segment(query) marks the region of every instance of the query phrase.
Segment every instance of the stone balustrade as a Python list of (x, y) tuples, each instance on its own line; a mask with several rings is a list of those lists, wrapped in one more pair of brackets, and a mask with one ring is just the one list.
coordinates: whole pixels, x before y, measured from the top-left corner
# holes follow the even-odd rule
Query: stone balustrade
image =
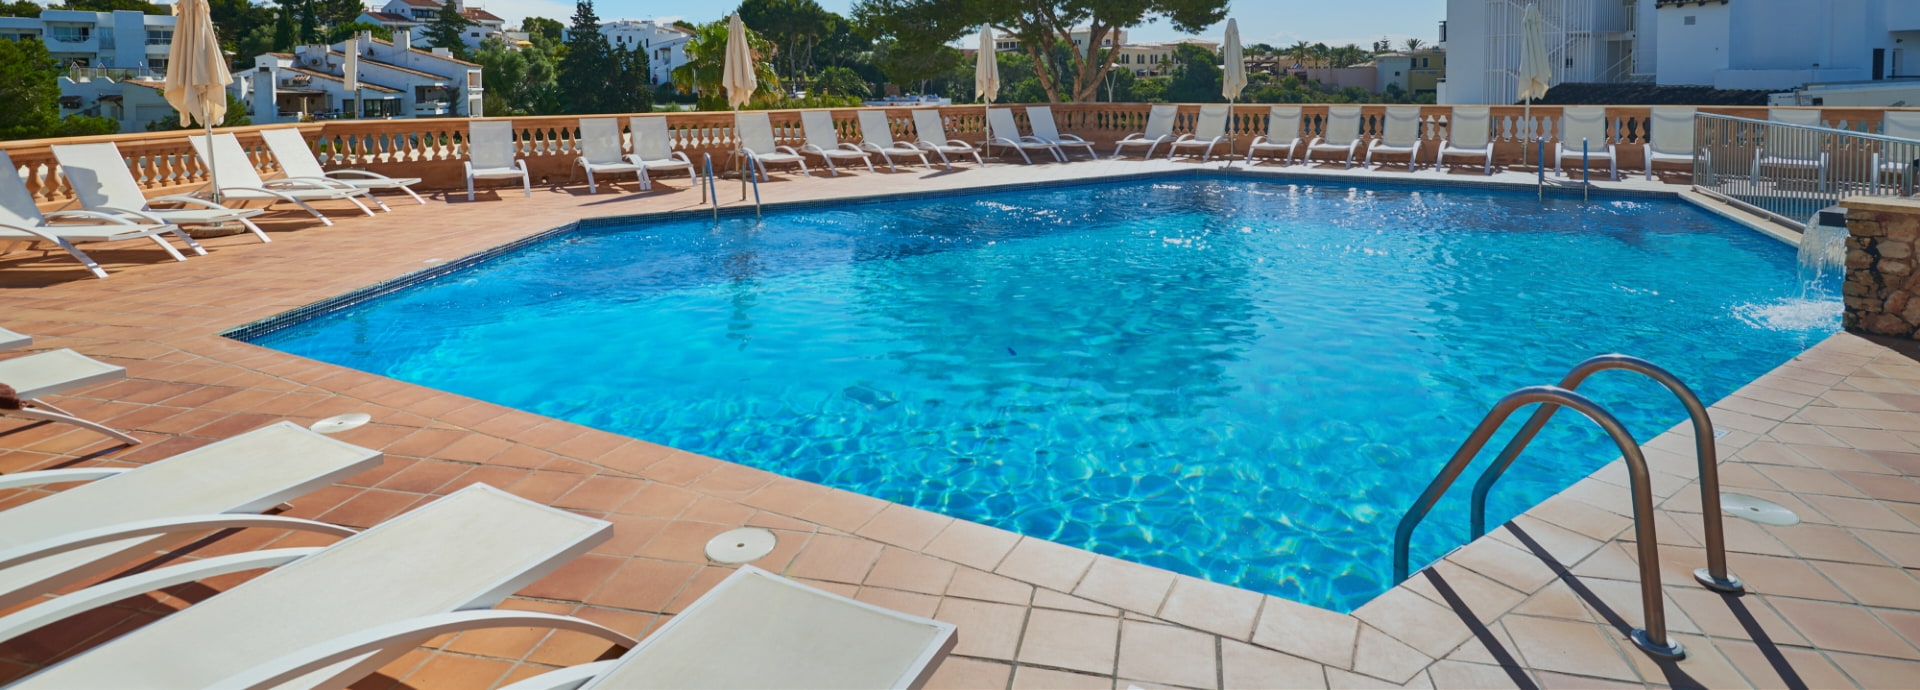
[[(306, 136), (329, 167), (366, 169), (398, 177), (420, 177), (428, 188), (444, 189), (462, 186), (467, 119), (346, 120), (222, 129), (237, 134), (264, 177), (276, 173), (276, 166), (256, 132), (271, 128), (296, 128)], [(0, 141), (24, 176), (30, 189), (45, 209), (69, 206), (73, 196), (50, 153), (51, 144), (113, 141), (119, 146), (133, 172), (153, 194), (177, 193), (204, 186), (207, 172), (186, 141), (189, 131), (169, 131), (54, 140)], [(569, 179), (578, 152), (576, 116), (515, 117), (516, 141), (536, 180), (558, 183)], [(1093, 141), (1104, 150), (1126, 135), (1144, 129), (1150, 104), (1052, 104), (1059, 130)], [(668, 113), (673, 146), (701, 165), (703, 154), (712, 156), (717, 172), (729, 165), (728, 153), (734, 146), (733, 115), (726, 112)], [(1641, 148), (1650, 138), (1648, 106), (1608, 106), (1609, 136), (1619, 145), (1620, 167), (1633, 170), (1642, 164)], [(1518, 106), (1492, 107), (1497, 161), (1507, 164), (1520, 163), (1527, 111)], [(940, 106), (948, 137), (979, 142), (985, 125), (983, 105)], [(1265, 133), (1269, 104), (1236, 105), (1229, 123), (1236, 152), (1243, 152), (1254, 137)], [(1878, 132), (1883, 108), (1823, 108), (1822, 114), (1829, 127)], [(1448, 137), (1450, 106), (1413, 106), (1420, 108), (1425, 161)], [(768, 110), (779, 143), (799, 146), (802, 142), (800, 110)], [(1530, 110), (1538, 132), (1550, 140), (1557, 137), (1560, 107), (1538, 105)], [(885, 108), (895, 139), (913, 141), (912, 108)], [(1301, 134), (1310, 138), (1323, 131), (1327, 105), (1304, 105)], [(842, 141), (861, 141), (854, 109), (833, 109)], [(1386, 106), (1363, 106), (1362, 135), (1379, 133)], [(1765, 119), (1766, 107), (1702, 107), (1701, 112)], [(1181, 104), (1175, 133), (1191, 132), (1201, 106)], [(1016, 117), (1025, 128), (1025, 105), (1013, 104)]]

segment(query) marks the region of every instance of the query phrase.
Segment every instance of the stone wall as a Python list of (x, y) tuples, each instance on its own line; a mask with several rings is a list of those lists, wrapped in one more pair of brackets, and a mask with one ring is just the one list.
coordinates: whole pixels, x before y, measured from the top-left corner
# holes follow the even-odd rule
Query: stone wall
[(1855, 332), (1920, 339), (1920, 270), (1915, 269), (1920, 256), (1920, 201), (1871, 197), (1854, 197), (1844, 201), (1848, 231), (1845, 280), (1843, 290), (1845, 306), (1842, 327)]

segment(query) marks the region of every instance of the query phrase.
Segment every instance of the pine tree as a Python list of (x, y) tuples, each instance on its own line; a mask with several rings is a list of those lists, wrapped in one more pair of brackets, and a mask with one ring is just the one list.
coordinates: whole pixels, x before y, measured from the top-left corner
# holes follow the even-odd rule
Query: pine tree
[(472, 25), (472, 21), (461, 15), (454, 2), (450, 0), (440, 6), (433, 18), (426, 27), (426, 37), (430, 46), (448, 49), (453, 55), (464, 59), (467, 55), (468, 50), (464, 35), (466, 28)]
[(571, 114), (586, 114), (610, 112), (607, 99), (611, 76), (619, 69), (610, 46), (599, 30), (599, 22), (591, 0), (578, 0), (567, 43), (567, 50), (557, 81), (565, 111)]
[(58, 64), (40, 40), (28, 38), (23, 40), (0, 41), (0, 100), (14, 106), (0, 110), (0, 140), (39, 138), (54, 127), (58, 119), (57, 101), (59, 94), (57, 79)]
[(278, 10), (273, 32), (272, 44), (275, 51), (291, 51), (296, 44), (298, 38), (293, 16), (294, 12), (293, 8), (283, 4)]
[(617, 51), (616, 59), (619, 69), (609, 84), (607, 112), (649, 112), (652, 108), (652, 93), (647, 55), (644, 48), (636, 47)]
[(319, 41), (319, 27), (318, 18), (312, 0), (299, 0), (299, 26), (298, 37), (300, 44), (309, 45)]

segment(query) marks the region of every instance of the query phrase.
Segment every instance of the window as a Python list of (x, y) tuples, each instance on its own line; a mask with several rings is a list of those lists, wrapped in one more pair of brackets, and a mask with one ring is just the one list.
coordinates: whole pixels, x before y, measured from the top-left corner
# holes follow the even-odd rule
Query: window
[(1421, 67), (1425, 68), (1429, 67), (1430, 63), (1429, 62), (1430, 58), (1422, 57), (1421, 60)]
[(1683, 16), (1683, 25), (1687, 25), (1689, 26), (1696, 25), (1696, 16), (1691, 15)]
[(172, 42), (174, 33), (172, 28), (158, 29), (151, 28), (146, 30), (146, 45), (166, 45)]

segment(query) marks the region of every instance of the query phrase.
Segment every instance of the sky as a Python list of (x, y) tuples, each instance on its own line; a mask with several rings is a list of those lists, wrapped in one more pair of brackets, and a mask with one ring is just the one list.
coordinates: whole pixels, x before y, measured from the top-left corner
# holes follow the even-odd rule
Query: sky
[[(1429, 43), (1437, 41), (1438, 23), (1445, 16), (1445, 0), (1232, 0), (1228, 16), (1238, 19), (1243, 42), (1288, 45), (1298, 41), (1321, 42), (1336, 46), (1351, 43), (1367, 46), (1384, 36), (1396, 43), (1413, 36)], [(680, 19), (700, 23), (721, 18), (738, 4), (729, 0), (595, 0), (596, 13), (603, 19)], [(467, 0), (516, 24), (526, 16), (544, 16), (566, 22), (574, 9), (571, 0)], [(1129, 30), (1129, 40), (1139, 42), (1175, 40), (1184, 36), (1163, 21)], [(827, 10), (847, 15), (856, 0), (817, 0)], [(1218, 39), (1225, 26), (1218, 24), (1199, 35)]]

